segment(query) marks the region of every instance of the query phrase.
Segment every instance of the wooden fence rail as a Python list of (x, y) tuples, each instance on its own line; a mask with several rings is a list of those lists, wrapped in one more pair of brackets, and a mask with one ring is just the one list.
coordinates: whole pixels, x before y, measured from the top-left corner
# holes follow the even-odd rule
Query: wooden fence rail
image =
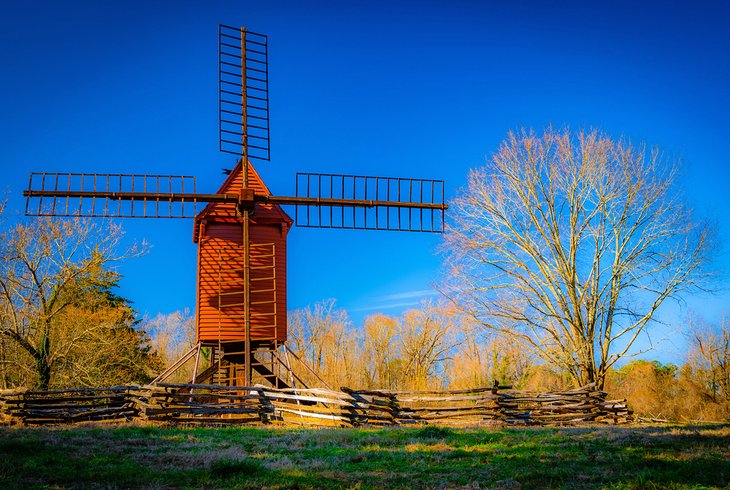
[(0, 392), (0, 409), (14, 418), (20, 419), (24, 423), (30, 425), (61, 423), (71, 423), (83, 421), (117, 420), (134, 418), (137, 414), (137, 408), (129, 398), (130, 386), (117, 386), (101, 388), (73, 388), (49, 391), (28, 391)]
[(326, 426), (382, 426), (416, 424), (461, 425), (497, 424), (516, 425), (564, 425), (589, 422), (624, 423), (632, 421), (633, 417), (624, 400), (606, 400), (606, 393), (595, 389), (592, 385), (573, 390), (542, 393), (492, 387), (467, 390), (437, 391), (399, 391), (342, 389), (338, 391), (326, 389), (276, 389), (262, 386), (244, 387), (160, 383), (156, 385), (101, 388), (81, 388), (41, 392), (35, 391), (0, 392), (0, 410), (27, 424), (70, 423), (81, 421), (137, 419), (183, 424), (240, 424), (281, 423)]

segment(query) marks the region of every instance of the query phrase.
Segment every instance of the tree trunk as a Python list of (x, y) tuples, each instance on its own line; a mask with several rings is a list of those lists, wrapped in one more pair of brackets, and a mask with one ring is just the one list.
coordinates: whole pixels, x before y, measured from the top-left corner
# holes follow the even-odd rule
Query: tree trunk
[(36, 364), (36, 368), (38, 375), (38, 388), (41, 390), (47, 390), (50, 384), (51, 378), (51, 368), (49, 359), (50, 351), (50, 338), (48, 332), (44, 332), (36, 352), (35, 358)]
[(590, 383), (598, 382), (597, 370), (595, 363), (595, 353), (592, 344), (582, 338), (577, 350), (578, 364), (579, 385), (584, 386)]

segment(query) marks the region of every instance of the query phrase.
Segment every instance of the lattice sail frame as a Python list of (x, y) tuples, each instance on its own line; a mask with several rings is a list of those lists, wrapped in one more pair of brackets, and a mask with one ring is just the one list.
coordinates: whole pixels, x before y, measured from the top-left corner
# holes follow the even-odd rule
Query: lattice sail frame
[(270, 161), (270, 133), (268, 89), (269, 76), (268, 71), (268, 36), (241, 28), (219, 25), (219, 147), (220, 151), (250, 158)]
[(310, 201), (295, 205), (295, 225), (302, 227), (355, 229), (443, 233), (444, 228), (445, 192), (443, 180), (348, 175), (342, 174), (296, 173), (296, 196)]
[(26, 199), (25, 215), (31, 216), (86, 217), (117, 218), (194, 218), (198, 212), (198, 198), (204, 196), (197, 193), (196, 177), (191, 176), (134, 174), (99, 174), (77, 173), (32, 172), (30, 176), (28, 188), (25, 193)]

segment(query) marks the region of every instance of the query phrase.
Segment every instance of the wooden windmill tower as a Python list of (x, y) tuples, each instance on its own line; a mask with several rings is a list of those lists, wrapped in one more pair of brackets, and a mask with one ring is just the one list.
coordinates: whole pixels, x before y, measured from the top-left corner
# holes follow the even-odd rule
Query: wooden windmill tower
[[(27, 191), (26, 216), (110, 217), (115, 218), (194, 218), (193, 241), (198, 244), (197, 291), (197, 346), (157, 378), (161, 381), (190, 359), (195, 358), (194, 383), (211, 379), (215, 382), (250, 385), (254, 372), (276, 386), (288, 385), (273, 364), (288, 366), (286, 310), (286, 238), (291, 226), (430, 232), (443, 232), (445, 210), (443, 181), (419, 179), (331, 174), (296, 173), (296, 196), (276, 196), (271, 193), (252, 165), (251, 160), (269, 161), (270, 157), (268, 82), (268, 45), (266, 36), (238, 28), (219, 26), (219, 150), (241, 156), (217, 193), (198, 193), (194, 176), (62, 173), (32, 173)], [(202, 347), (212, 347), (214, 363), (206, 372), (197, 373), (198, 359)], [(293, 220), (281, 207), (293, 206)]]

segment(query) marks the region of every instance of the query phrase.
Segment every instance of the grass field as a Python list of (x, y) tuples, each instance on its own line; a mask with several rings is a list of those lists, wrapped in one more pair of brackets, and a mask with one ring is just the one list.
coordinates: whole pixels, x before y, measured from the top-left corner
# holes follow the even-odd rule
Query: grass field
[(725, 488), (730, 487), (730, 426), (709, 426), (613, 427), (544, 429), (523, 428), (505, 429), (446, 429), (437, 427), (385, 429), (159, 428), (146, 426), (104, 427), (79, 427), (54, 429), (0, 428), (0, 488), (65, 488), (72, 487), (119, 488), (168, 488), (191, 487), (220, 488), (644, 488)]

